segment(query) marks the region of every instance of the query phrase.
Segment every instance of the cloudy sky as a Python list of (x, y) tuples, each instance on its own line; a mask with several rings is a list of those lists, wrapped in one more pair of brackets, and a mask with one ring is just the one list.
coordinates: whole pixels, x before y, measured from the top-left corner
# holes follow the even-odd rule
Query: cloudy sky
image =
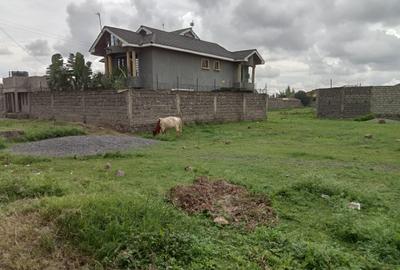
[(99, 32), (99, 24), (96, 12), (101, 12), (103, 24), (136, 30), (141, 24), (171, 30), (187, 27), (193, 19), (195, 25), (194, 29), (201, 39), (216, 42), (230, 50), (257, 48), (266, 60), (266, 65), (257, 68), (257, 88), (264, 88), (266, 84), (269, 91), (273, 92), (284, 89), (288, 85), (297, 89), (311, 90), (315, 88), (328, 86), (331, 77), (335, 86), (360, 84), (365, 85), (400, 84), (400, 0), (394, 0), (210, 0), (37, 0), (26, 0), (10, 1), (0, 0), (0, 77), (6, 77), (9, 70), (27, 70), (33, 75), (43, 75), (52, 53), (61, 52), (65, 57), (71, 52), (79, 51), (86, 54), (94, 64), (95, 69), (102, 69), (99, 59), (88, 55), (88, 49)]

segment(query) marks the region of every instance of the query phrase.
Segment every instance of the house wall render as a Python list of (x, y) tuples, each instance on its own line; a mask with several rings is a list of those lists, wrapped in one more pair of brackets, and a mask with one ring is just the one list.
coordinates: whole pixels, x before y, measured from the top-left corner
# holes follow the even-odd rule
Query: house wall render
[(244, 93), (214, 92), (168, 91), (136, 90), (127, 90), (118, 92), (113, 90), (106, 91), (48, 92), (36, 92), (30, 93), (30, 111), (29, 116), (33, 118), (82, 122), (96, 125), (107, 126), (122, 130), (130, 130), (135, 131), (152, 129), (158, 118), (174, 115), (182, 116), (184, 123), (197, 122), (230, 122), (244, 120), (263, 120), (266, 116), (267, 96), (262, 94)]

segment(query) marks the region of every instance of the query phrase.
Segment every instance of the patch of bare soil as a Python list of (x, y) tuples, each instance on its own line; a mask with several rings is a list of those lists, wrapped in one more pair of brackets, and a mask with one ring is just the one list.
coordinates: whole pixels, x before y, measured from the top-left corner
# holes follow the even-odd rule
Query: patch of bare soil
[(23, 270), (27, 269), (32, 270), (40, 270), (44, 269), (48, 270), (69, 269), (89, 269), (90, 261), (89, 259), (79, 255), (75, 252), (66, 247), (60, 245), (56, 241), (52, 227), (44, 222), (37, 213), (31, 213), (27, 214), (13, 214), (9, 216), (0, 216), (0, 269), (5, 270)]
[(201, 213), (208, 213), (216, 223), (223, 224), (245, 225), (248, 229), (252, 229), (259, 225), (274, 225), (278, 220), (277, 214), (271, 206), (271, 202), (268, 197), (260, 195), (255, 195), (250, 193), (243, 187), (229, 183), (225, 180), (210, 181), (207, 177), (198, 177), (192, 185), (188, 186), (178, 186), (171, 189), (169, 194), (169, 198), (173, 205), (182, 209), (190, 214)]

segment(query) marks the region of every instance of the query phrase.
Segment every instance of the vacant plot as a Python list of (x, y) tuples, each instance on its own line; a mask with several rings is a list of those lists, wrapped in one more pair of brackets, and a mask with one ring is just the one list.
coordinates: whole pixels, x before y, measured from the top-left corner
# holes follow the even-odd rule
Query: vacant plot
[[(400, 212), (398, 205), (400, 194), (400, 125), (365, 122), (314, 119), (311, 109), (271, 112), (268, 121), (235, 123), (218, 125), (195, 125), (186, 127), (182, 136), (177, 139), (173, 132), (159, 138), (165, 142), (139, 150), (88, 157), (68, 158), (39, 158), (15, 156), (0, 151), (0, 210), (2, 214), (0, 246), (9, 257), (1, 258), (0, 265), (7, 269), (41, 269), (45, 265), (61, 266), (68, 260), (75, 268), (118, 269), (374, 269), (396, 269), (400, 267)], [(180, 207), (171, 203), (170, 190), (182, 186), (190, 187), (198, 176), (207, 176), (211, 179), (225, 179), (227, 185), (233, 184), (250, 196), (265, 196), (280, 220), (272, 226), (260, 223), (249, 231), (245, 223), (215, 224), (212, 212), (200, 211), (189, 214)], [(17, 122), (0, 121), (0, 129), (25, 129)], [(19, 253), (25, 258), (25, 266), (12, 265)], [(349, 202), (360, 202), (361, 210), (348, 208)], [(37, 123), (37, 131), (46, 130), (50, 123)], [(22, 226), (14, 235), (12, 223)], [(30, 233), (25, 239), (19, 235), (25, 232)], [(6, 142), (3, 146), (10, 147), (13, 142)], [(27, 223), (22, 217), (33, 220)], [(10, 245), (16, 239), (18, 245)]]

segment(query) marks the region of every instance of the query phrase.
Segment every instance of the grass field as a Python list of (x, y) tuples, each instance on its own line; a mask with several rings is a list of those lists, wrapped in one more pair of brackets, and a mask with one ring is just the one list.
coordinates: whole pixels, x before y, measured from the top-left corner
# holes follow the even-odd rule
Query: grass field
[[(37, 214), (41, 221), (37, 224), (51, 224), (51, 233), (41, 234), (38, 249), (51, 252), (60, 246), (66, 246), (88, 260), (94, 269), (341, 269), (400, 269), (400, 263), (400, 123), (382, 124), (344, 120), (320, 120), (315, 118), (311, 109), (272, 112), (266, 121), (186, 126), (182, 137), (176, 138), (173, 132), (161, 137), (161, 143), (139, 151), (84, 158), (60, 158), (56, 159), (17, 157), (0, 151), (0, 218)], [(189, 216), (169, 204), (165, 198), (169, 189), (177, 185), (191, 183), (195, 177), (201, 175), (225, 179), (248, 188), (251, 192), (269, 195), (279, 216), (279, 223), (274, 227), (259, 227), (253, 231), (235, 227), (215, 225), (206, 215)], [(18, 121), (0, 121), (0, 130), (13, 128), (31, 129), (30, 122), (21, 125)], [(361, 211), (346, 207), (350, 201), (361, 202)], [(47, 130), (49, 124), (45, 122), (35, 122), (38, 130)], [(126, 175), (120, 178), (114, 174), (117, 169), (125, 170)], [(32, 270), (41, 263), (30, 260)], [(0, 266), (10, 262), (0, 256)], [(111, 170), (105, 170), (105, 163), (111, 163)], [(185, 171), (186, 166), (194, 167), (192, 171)], [(365, 138), (365, 134), (371, 134), (372, 138)], [(323, 199), (322, 194), (330, 196)]]

